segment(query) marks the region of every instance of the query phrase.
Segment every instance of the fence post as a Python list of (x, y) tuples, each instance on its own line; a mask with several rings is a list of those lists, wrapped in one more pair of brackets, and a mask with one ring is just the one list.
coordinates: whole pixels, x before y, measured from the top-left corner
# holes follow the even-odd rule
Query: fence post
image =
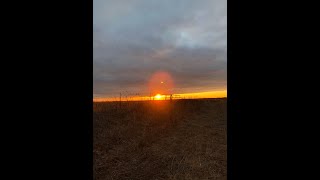
[(121, 110), (121, 94), (120, 92), (120, 98), (119, 107)]
[(174, 125), (173, 111), (174, 111), (172, 98), (172, 94), (170, 94), (170, 119), (173, 125)]

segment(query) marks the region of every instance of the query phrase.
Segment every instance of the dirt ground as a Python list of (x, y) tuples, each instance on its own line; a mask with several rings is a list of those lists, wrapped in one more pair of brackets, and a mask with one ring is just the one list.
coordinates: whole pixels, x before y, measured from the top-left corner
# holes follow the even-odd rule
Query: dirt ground
[(94, 113), (93, 117), (94, 135), (94, 180), (109, 180), (128, 179), (132, 180), (173, 179), (227, 179), (227, 98), (221, 99), (203, 99), (164, 101), (114, 102), (94, 103)]

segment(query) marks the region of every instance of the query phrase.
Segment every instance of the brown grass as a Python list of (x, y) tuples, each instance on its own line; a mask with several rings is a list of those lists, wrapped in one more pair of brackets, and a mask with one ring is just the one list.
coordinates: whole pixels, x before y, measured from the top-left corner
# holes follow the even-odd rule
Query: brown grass
[(94, 103), (94, 113), (93, 117), (94, 133), (94, 179), (99, 180), (105, 180), (128, 179), (132, 180), (171, 179), (226, 179), (227, 151), (226, 99), (206, 99), (202, 100), (175, 100), (171, 103), (168, 101), (158, 101), (122, 102), (120, 110), (118, 102)]

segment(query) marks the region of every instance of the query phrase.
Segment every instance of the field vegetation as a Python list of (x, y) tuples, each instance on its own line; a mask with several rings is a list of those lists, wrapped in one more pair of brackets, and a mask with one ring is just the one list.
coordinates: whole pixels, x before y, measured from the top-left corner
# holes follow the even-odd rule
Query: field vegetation
[(94, 148), (93, 146), (94, 160), (94, 180), (113, 180), (128, 179), (133, 180), (172, 179), (227, 179), (227, 98), (219, 99), (189, 99), (168, 101), (135, 101), (113, 102), (94, 102), (93, 106)]

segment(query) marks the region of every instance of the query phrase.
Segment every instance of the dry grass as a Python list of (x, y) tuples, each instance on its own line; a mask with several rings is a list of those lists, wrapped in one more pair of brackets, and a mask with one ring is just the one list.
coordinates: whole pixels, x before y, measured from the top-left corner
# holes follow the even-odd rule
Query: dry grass
[(226, 99), (207, 99), (205, 100), (176, 100), (171, 103), (167, 101), (122, 102), (120, 110), (118, 102), (94, 103), (94, 113), (93, 117), (94, 133), (94, 180), (105, 180), (128, 179), (132, 180), (171, 179), (226, 179), (227, 152), (227, 132), (226, 109)]

